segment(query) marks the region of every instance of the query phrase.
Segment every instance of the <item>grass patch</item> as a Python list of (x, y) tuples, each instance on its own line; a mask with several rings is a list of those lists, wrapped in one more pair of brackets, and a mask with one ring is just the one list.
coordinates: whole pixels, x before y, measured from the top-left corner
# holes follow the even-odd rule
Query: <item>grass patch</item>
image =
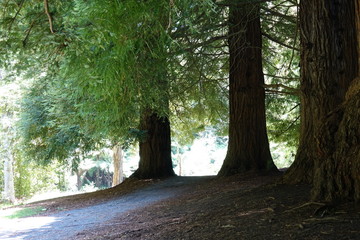
[(0, 210), (13, 206), (13, 204), (5, 202), (0, 202)]
[(37, 207), (33, 208), (24, 208), (16, 211), (10, 215), (6, 216), (5, 217), (5, 218), (12, 219), (28, 217), (36, 215), (44, 211), (46, 211), (46, 209), (41, 207)]

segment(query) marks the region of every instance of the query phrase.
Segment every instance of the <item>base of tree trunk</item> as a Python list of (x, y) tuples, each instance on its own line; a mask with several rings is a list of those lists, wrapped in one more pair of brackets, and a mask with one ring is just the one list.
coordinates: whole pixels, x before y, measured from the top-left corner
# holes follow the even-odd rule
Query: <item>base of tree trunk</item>
[(356, 78), (347, 92), (345, 101), (340, 107), (333, 111), (327, 116), (319, 130), (318, 139), (319, 156), (315, 161), (315, 167), (314, 184), (312, 192), (312, 199), (329, 202), (335, 202), (345, 200), (360, 201), (360, 78)]
[(309, 159), (309, 155), (305, 153), (306, 149), (302, 150), (305, 152), (301, 152), (299, 148), (297, 155), (293, 164), (286, 171), (284, 175), (281, 180), (282, 183), (289, 184), (308, 183), (312, 183), (313, 179), (314, 165), (313, 160)]
[(146, 136), (139, 144), (139, 153), (140, 157), (139, 168), (130, 176), (133, 178), (143, 179), (160, 178), (164, 178), (168, 177), (175, 176), (173, 169), (171, 155), (171, 140), (170, 123), (168, 117), (161, 117), (149, 109), (143, 111), (141, 118), (140, 125), (140, 130), (146, 131)]
[(176, 176), (176, 175), (173, 171), (172, 173), (168, 171), (161, 173), (152, 173), (154, 174), (147, 172), (149, 171), (142, 171), (138, 169), (130, 176), (130, 178), (141, 179), (160, 179), (172, 177)]
[(268, 166), (261, 167), (252, 165), (244, 165), (247, 164), (252, 163), (256, 163), (256, 161), (252, 161), (238, 160), (231, 161), (227, 159), (224, 160), (224, 163), (221, 168), (217, 175), (217, 176), (222, 177), (251, 172), (258, 173), (272, 173), (279, 172), (279, 171), (272, 161), (272, 158), (269, 159), (261, 162), (267, 162)]

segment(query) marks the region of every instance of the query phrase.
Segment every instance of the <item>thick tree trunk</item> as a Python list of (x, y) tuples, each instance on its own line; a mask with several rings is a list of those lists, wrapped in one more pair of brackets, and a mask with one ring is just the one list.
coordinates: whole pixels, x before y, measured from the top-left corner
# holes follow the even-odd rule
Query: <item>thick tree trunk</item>
[[(315, 162), (315, 171), (314, 186), (312, 192), (312, 199), (330, 202), (342, 200), (347, 200), (360, 201), (360, 112), (360, 0), (355, 0), (355, 11), (350, 13), (344, 21), (348, 23), (355, 18), (355, 25), (349, 24), (349, 28), (355, 26), (356, 41), (349, 38), (349, 44), (353, 43), (357, 45), (357, 57), (349, 58), (348, 63), (357, 68), (357, 77), (352, 82), (346, 94), (344, 103), (334, 111), (329, 114), (321, 126), (318, 136), (318, 146), (319, 152), (318, 157)], [(356, 70), (350, 68), (351, 72), (356, 74)], [(349, 1), (349, 9), (352, 7)], [(353, 58), (355, 62), (350, 62)]]
[(358, 61), (358, 76), (360, 76), (360, 0), (355, 0), (355, 21), (357, 37), (357, 43)]
[(317, 129), (320, 127), (321, 121), (328, 113), (336, 108), (344, 99), (345, 93), (351, 81), (356, 75), (357, 65), (353, 65), (357, 58), (356, 53), (354, 19), (354, 1), (322, 0), (301, 0), (300, 5), (301, 56), (301, 127), (299, 147), (294, 162), (285, 175), (283, 179), (285, 183), (312, 182), (314, 175), (315, 161), (318, 151), (315, 138)]
[(123, 170), (123, 151), (120, 145), (115, 145), (113, 148), (113, 159), (114, 171), (113, 175), (112, 186), (115, 186), (119, 184), (123, 181), (124, 177)]
[(142, 114), (140, 124), (140, 130), (146, 131), (146, 138), (140, 142), (140, 152), (139, 150), (140, 157), (139, 168), (133, 173), (132, 177), (144, 179), (151, 178), (161, 178), (173, 176), (175, 175), (172, 164), (171, 153), (171, 144), (170, 127), (170, 123), (167, 117), (160, 117), (155, 113), (149, 109), (146, 109)]
[(262, 48), (259, 6), (255, 4), (251, 4), (240, 7), (230, 7), (229, 20), (229, 40), (230, 62), (230, 70), (229, 77), (230, 81), (229, 90), (230, 117), (229, 128), (229, 140), (227, 154), (221, 169), (217, 175), (224, 176), (250, 171), (275, 170), (276, 168), (271, 157), (266, 129), (265, 106), (264, 78), (262, 68)]
[(330, 113), (326, 118), (320, 129), (318, 137), (318, 145), (319, 153), (316, 162), (314, 185), (312, 192), (312, 198), (318, 200), (332, 202), (346, 199), (351, 200), (360, 201), (360, 123), (360, 76), (353, 81), (346, 96), (346, 101), (338, 108)]

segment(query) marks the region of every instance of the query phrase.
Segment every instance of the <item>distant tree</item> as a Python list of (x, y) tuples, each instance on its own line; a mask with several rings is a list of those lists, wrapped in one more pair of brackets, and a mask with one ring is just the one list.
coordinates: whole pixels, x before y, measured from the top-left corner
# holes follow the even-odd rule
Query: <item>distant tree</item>
[(229, 6), (229, 51), (230, 55), (229, 70), (229, 92), (230, 112), (229, 135), (228, 151), (222, 167), (218, 175), (225, 176), (252, 170), (259, 171), (275, 170), (276, 168), (271, 157), (266, 129), (265, 110), (265, 103), (264, 78), (262, 66), (262, 40), (260, 18), (260, 4), (245, 4), (238, 0)]
[(112, 182), (112, 186), (115, 186), (119, 184), (124, 181), (123, 163), (124, 159), (124, 155), (122, 147), (118, 144), (117, 144), (112, 148), (113, 158), (113, 164), (114, 170)]
[(16, 156), (15, 158), (16, 150), (16, 145), (18, 142), (18, 132), (16, 127), (16, 123), (18, 118), (19, 112), (19, 106), (18, 99), (21, 95), (21, 87), (17, 85), (20, 83), (11, 82), (6, 84), (1, 82), (0, 87), (0, 158), (2, 163), (3, 169), (1, 169), (3, 176), (3, 194), (2, 198), (14, 204), (16, 200), (15, 195), (15, 174)]
[[(4, 128), (5, 130), (0, 136), (3, 135), (2, 138), (2, 147), (5, 149), (0, 149), (3, 151), (1, 155), (4, 156), (4, 170), (3, 168), (4, 176), (4, 186), (3, 199), (10, 202), (11, 203), (15, 203), (16, 199), (15, 198), (14, 175), (14, 167), (15, 161), (13, 149), (13, 133), (11, 130), (11, 126), (7, 126), (6, 122), (2, 127), (2, 131)], [(2, 114), (1, 117), (1, 121), (11, 121), (11, 119), (9, 119), (9, 114)]]

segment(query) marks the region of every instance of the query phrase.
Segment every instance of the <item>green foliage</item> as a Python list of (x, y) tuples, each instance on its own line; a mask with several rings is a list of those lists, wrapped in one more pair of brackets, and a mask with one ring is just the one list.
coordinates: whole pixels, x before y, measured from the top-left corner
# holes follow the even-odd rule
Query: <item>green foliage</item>
[[(90, 151), (119, 142), (127, 146), (144, 137), (146, 132), (138, 130), (140, 111), (145, 108), (149, 108), (161, 115), (169, 116), (172, 124), (172, 136), (182, 146), (191, 143), (206, 126), (212, 126), (220, 137), (227, 135), (228, 109), (228, 89), (227, 8), (211, 0), (197, 1), (184, 0), (180, 1), (151, 0), (147, 1), (127, 0), (123, 1), (101, 0), (50, 1), (50, 8), (55, 33), (51, 34), (49, 23), (41, 1), (22, 1), (11, 0), (0, 3), (4, 10), (1, 15), (0, 28), (2, 36), (0, 40), (0, 65), (13, 70), (9, 73), (33, 78), (33, 83), (23, 101), (20, 127), (27, 158), (48, 164), (54, 160), (68, 162), (75, 169)], [(262, 4), (264, 68), (268, 84), (282, 84), (298, 88), (298, 52), (285, 46), (298, 46), (296, 7), (292, 1), (270, 1)], [(294, 147), (297, 143), (299, 100), (297, 96), (279, 94), (267, 88), (267, 108), (269, 135), (271, 140), (278, 143), (285, 142), (287, 146)], [(282, 88), (276, 90), (287, 91)]]
[(45, 164), (53, 160), (65, 161), (71, 156), (75, 159), (89, 151), (93, 148), (95, 143), (91, 138), (86, 136), (80, 129), (79, 125), (80, 121), (73, 123), (75, 118), (73, 104), (70, 99), (65, 96), (61, 90), (51, 86), (51, 80), (49, 81), (45, 78), (35, 84), (25, 97), (23, 103), (23, 110), (20, 123), (20, 127), (23, 133), (23, 142), (28, 158), (35, 159), (39, 163)]
[(36, 193), (50, 191), (54, 190), (58, 190), (62, 191), (67, 190), (68, 186), (65, 176), (66, 168), (62, 165), (58, 163), (54, 163), (43, 166), (39, 165), (32, 161), (28, 161), (20, 157), (16, 159), (16, 163), (14, 168), (15, 176), (15, 193), (16, 197), (20, 199), (24, 198), (28, 198), (36, 194)]
[(36, 207), (32, 208), (24, 208), (20, 209), (8, 216), (5, 216), (5, 218), (12, 219), (23, 218), (33, 216), (38, 214), (44, 211), (46, 211), (46, 209), (42, 207)]
[[(299, 63), (300, 59), (299, 52), (299, 34), (298, 32), (297, 5), (296, 1), (273, 1), (265, 3), (262, 7), (262, 30), (264, 35), (263, 42), (263, 62), (265, 75), (267, 84), (275, 87), (266, 88), (267, 94), (266, 98), (267, 124), (269, 137), (270, 141), (277, 144), (282, 147), (282, 151), (285, 151), (285, 157), (289, 162), (294, 158), (294, 154), (298, 143), (300, 119), (300, 102), (299, 95), (300, 75)], [(277, 159), (276, 149), (273, 149), (274, 160)]]

